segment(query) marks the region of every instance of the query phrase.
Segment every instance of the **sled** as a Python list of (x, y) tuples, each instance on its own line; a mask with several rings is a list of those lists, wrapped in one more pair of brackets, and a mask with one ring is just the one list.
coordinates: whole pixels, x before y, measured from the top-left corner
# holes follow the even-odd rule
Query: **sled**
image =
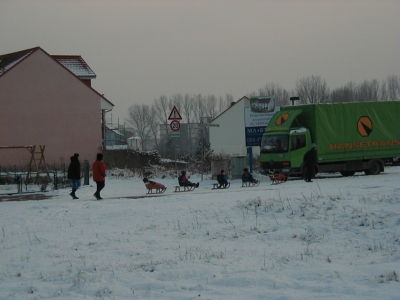
[(255, 187), (259, 185), (260, 184), (260, 180), (258, 180), (255, 182), (242, 181), (242, 187)]
[(286, 182), (288, 180), (289, 176), (284, 174), (274, 173), (273, 174), (269, 174), (269, 177), (272, 182), (272, 184), (278, 184)]
[(166, 188), (150, 188), (148, 189), (147, 190), (147, 194), (161, 194), (165, 192), (166, 190)]
[(160, 194), (165, 192), (166, 191), (166, 187), (163, 185), (159, 183), (154, 183), (147, 182), (149, 183), (145, 184), (147, 190), (147, 194)]
[(175, 186), (175, 191), (173, 192), (188, 192), (192, 191), (197, 187), (195, 186)]
[(230, 182), (228, 182), (228, 183), (225, 187), (223, 184), (215, 183), (213, 184), (213, 188), (211, 189), (226, 189), (230, 187)]

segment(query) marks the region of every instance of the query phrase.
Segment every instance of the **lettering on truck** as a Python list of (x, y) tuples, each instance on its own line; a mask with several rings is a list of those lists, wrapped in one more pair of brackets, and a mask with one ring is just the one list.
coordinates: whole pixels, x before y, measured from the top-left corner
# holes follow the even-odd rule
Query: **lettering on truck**
[(361, 142), (352, 142), (338, 143), (334, 143), (330, 144), (330, 150), (345, 150), (349, 149), (366, 148), (387, 147), (396, 146), (400, 146), (400, 140), (398, 139), (394, 139), (390, 140), (382, 140), (380, 141), (376, 140)]

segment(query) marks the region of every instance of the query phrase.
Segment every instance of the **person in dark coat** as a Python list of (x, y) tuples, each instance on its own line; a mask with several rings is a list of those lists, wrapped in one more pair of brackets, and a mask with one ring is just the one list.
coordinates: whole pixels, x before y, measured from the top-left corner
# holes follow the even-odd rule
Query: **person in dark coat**
[(100, 191), (105, 187), (106, 167), (103, 161), (103, 154), (99, 153), (98, 153), (95, 161), (92, 166), (93, 179), (96, 183), (97, 187), (96, 191), (94, 195), (98, 201), (99, 200), (103, 199), (100, 195)]
[(249, 171), (248, 168), (244, 168), (244, 172), (242, 176), (242, 181), (245, 182), (258, 183), (258, 180), (254, 179), (252, 175)]
[(225, 171), (223, 170), (220, 171), (222, 172), (218, 175), (217, 176), (217, 180), (221, 188), (222, 187), (226, 187), (228, 185), (227, 176), (225, 175)]
[(317, 155), (317, 146), (314, 142), (311, 149), (304, 155), (303, 161), (305, 165), (306, 168), (305, 179), (306, 182), (312, 182), (312, 180), (311, 179), (315, 177), (316, 168), (318, 160)]
[(79, 155), (80, 154), (76, 153), (74, 155), (70, 157), (70, 163), (68, 169), (68, 179), (70, 179), (72, 186), (72, 191), (69, 195), (74, 199), (79, 199), (75, 194), (75, 193), (81, 185), (81, 169), (79, 159), (78, 160)]

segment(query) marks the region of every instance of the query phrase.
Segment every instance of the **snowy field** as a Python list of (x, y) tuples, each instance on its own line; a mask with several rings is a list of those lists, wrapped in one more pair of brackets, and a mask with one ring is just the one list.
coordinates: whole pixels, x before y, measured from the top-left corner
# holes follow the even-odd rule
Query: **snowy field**
[(67, 189), (45, 193), (52, 198), (45, 200), (0, 202), (0, 299), (258, 299), (400, 299), (399, 275), (400, 271), (399, 247), (400, 243), (400, 167), (386, 167), (385, 173), (375, 176), (360, 175), (346, 178), (337, 175), (319, 174), (312, 184), (297, 179), (273, 186), (268, 178), (255, 174), (262, 182), (258, 187), (242, 189), (240, 180), (233, 180), (228, 190), (211, 190), (213, 181), (207, 175), (202, 182), (199, 175), (192, 175), (191, 181), (200, 181), (200, 187), (193, 192), (173, 193), (177, 179), (155, 179), (168, 187), (165, 194), (149, 197), (140, 178), (108, 178), (102, 195), (105, 199), (97, 202), (93, 196), (94, 185), (82, 187), (77, 193), (79, 200), (72, 200)]

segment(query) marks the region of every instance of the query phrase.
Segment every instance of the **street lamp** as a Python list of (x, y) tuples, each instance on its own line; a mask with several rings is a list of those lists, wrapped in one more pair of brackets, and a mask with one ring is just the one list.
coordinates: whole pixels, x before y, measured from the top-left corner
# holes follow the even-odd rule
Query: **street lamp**
[(293, 97), (290, 97), (290, 101), (292, 101), (292, 105), (294, 105), (294, 101), (300, 100), (301, 99), (297, 96)]

